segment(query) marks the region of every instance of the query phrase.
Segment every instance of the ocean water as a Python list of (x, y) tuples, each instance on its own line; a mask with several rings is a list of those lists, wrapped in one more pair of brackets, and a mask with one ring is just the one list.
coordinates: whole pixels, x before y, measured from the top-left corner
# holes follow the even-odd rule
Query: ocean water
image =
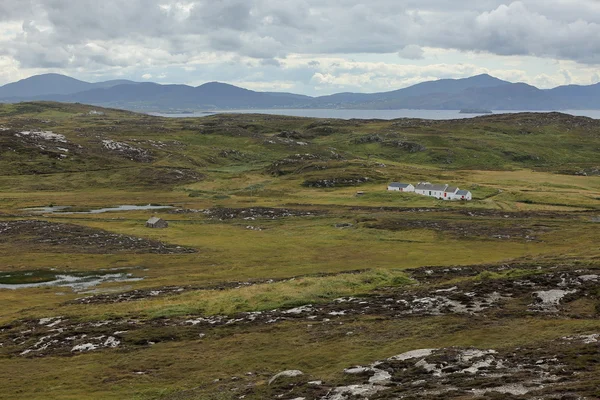
[[(175, 118), (180, 118), (201, 117), (218, 114), (246, 114), (253, 113), (258, 114), (277, 115), (301, 117), (347, 119), (373, 119), (390, 120), (400, 118), (416, 118), (436, 120), (465, 119), (490, 114), (461, 114), (459, 110), (413, 110), (409, 109), (395, 110), (361, 110), (339, 109), (253, 109), (251, 110), (234, 110), (212, 111), (179, 114), (175, 113), (170, 114), (164, 113), (150, 113), (151, 115)], [(585, 116), (600, 120), (600, 110), (558, 110), (560, 112), (577, 116)], [(518, 113), (532, 111), (517, 110), (503, 111), (495, 111), (494, 114)], [(538, 112), (552, 112), (550, 111), (535, 111)]]

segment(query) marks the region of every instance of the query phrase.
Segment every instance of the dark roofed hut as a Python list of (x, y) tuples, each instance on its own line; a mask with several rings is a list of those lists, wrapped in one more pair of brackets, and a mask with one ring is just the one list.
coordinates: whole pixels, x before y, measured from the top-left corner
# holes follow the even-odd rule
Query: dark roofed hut
[(168, 226), (168, 222), (160, 218), (156, 217), (151, 217), (146, 223), (146, 227), (151, 228), (167, 228)]

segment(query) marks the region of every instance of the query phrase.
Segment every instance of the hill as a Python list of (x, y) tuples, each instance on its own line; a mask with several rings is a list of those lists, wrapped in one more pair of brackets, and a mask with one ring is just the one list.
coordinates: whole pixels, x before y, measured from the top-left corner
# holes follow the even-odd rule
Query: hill
[(35, 100), (74, 102), (141, 111), (188, 111), (222, 109), (318, 108), (393, 109), (462, 109), (482, 107), (499, 110), (540, 110), (593, 109), (600, 108), (600, 84), (585, 86), (571, 85), (544, 90), (522, 83), (510, 83), (485, 74), (463, 79), (444, 79), (417, 84), (403, 89), (377, 93), (340, 93), (326, 96), (314, 97), (282, 92), (258, 92), (219, 82), (212, 82), (196, 87), (184, 85), (162, 85), (154, 83), (137, 83), (129, 81), (113, 81), (90, 83), (55, 74), (49, 74), (34, 77), (0, 87), (0, 102), (15, 102)]
[[(199, 118), (165, 118), (81, 104), (31, 102), (0, 105), (0, 376), (4, 376), (0, 398), (14, 400), (45, 399), (208, 399), (212, 400), (317, 399), (321, 400), (414, 399), (598, 399), (600, 324), (600, 147), (600, 121), (558, 113), (495, 115), (452, 121), (401, 119), (391, 121), (318, 119), (253, 114), (215, 115)], [(386, 190), (390, 181), (446, 183), (472, 192), (473, 201), (450, 201)], [(153, 229), (145, 223), (154, 216), (168, 222), (167, 228)], [(205, 91), (237, 89), (209, 85)]]
[(40, 96), (63, 95), (72, 94), (97, 88), (107, 88), (119, 85), (130, 84), (135, 83), (127, 80), (116, 80), (94, 83), (90, 83), (59, 74), (45, 74), (35, 76), (2, 86), (0, 88), (0, 99), (18, 99), (35, 98)]
[[(464, 120), (436, 121), (402, 119), (390, 121), (354, 120), (350, 121), (249, 115), (218, 115), (196, 119), (167, 119), (113, 110), (104, 110), (100, 116), (95, 114), (101, 109), (88, 106), (38, 102), (0, 105), (0, 137), (3, 151), (0, 166), (5, 175), (69, 172), (114, 168), (140, 168), (147, 171), (157, 167), (181, 167), (202, 175), (203, 167), (211, 165), (225, 167), (239, 163), (261, 165), (274, 175), (285, 175), (293, 171), (296, 177), (308, 181), (320, 176), (325, 180), (344, 171), (349, 179), (367, 172), (360, 165), (362, 159), (375, 157), (384, 163), (402, 162), (452, 169), (502, 169), (525, 168), (568, 173), (596, 171), (600, 164), (597, 144), (600, 121), (557, 113), (493, 115)], [(199, 92), (219, 105), (219, 96), (209, 96), (215, 90), (223, 90), (220, 84), (209, 84), (198, 88), (172, 87), (173, 91), (181, 94), (183, 101)], [(154, 84), (127, 85), (131, 97), (124, 96), (122, 100), (134, 99), (142, 93), (150, 97), (156, 88)], [(246, 101), (245, 95), (255, 99), (258, 94), (231, 86), (224, 89), (240, 94), (240, 102)], [(295, 153), (301, 154), (310, 153), (317, 158), (282, 162)], [(43, 131), (63, 136), (63, 140), (44, 140)], [(170, 143), (177, 141), (182, 144), (158, 146), (153, 142)], [(113, 88), (93, 91), (100, 96)], [(42, 132), (27, 135), (20, 132)]]
[(381, 108), (385, 109), (396, 102), (397, 104), (408, 105), (412, 104), (413, 99), (421, 96), (441, 94), (457, 94), (469, 88), (483, 88), (496, 86), (509, 83), (485, 74), (463, 79), (443, 79), (435, 81), (425, 82), (403, 89), (386, 92), (368, 94), (352, 93), (343, 93), (326, 96), (322, 96), (315, 99), (313, 104), (316, 106), (338, 106), (343, 104), (349, 107), (358, 105), (358, 107), (368, 108)]

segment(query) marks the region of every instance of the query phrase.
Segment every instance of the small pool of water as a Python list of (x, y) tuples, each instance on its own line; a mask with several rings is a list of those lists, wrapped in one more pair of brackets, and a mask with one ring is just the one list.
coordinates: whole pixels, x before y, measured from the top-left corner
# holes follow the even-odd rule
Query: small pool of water
[(46, 207), (34, 207), (22, 209), (22, 211), (27, 211), (35, 213), (50, 213), (59, 212), (69, 208), (69, 206), (50, 206)]
[(0, 272), (0, 289), (16, 290), (19, 289), (44, 287), (48, 286), (63, 287), (69, 287), (76, 291), (82, 291), (94, 286), (109, 282), (128, 282), (139, 281), (143, 279), (134, 277), (131, 273), (124, 272), (76, 273), (63, 273), (45, 270), (38, 271), (18, 272), (4, 273)]
[(130, 205), (121, 205), (119, 206), (111, 207), (87, 210), (88, 211), (68, 211), (74, 207), (66, 206), (40, 207), (26, 208), (21, 210), (41, 214), (97, 214), (116, 211), (125, 211), (148, 210), (170, 209), (174, 207), (170, 206), (156, 205), (146, 205), (142, 206)]

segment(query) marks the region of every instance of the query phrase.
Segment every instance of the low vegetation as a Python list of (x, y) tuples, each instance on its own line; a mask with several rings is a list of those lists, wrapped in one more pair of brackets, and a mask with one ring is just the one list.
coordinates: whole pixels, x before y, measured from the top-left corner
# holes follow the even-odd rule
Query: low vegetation
[[(3, 386), (0, 399), (84, 398), (97, 399), (281, 399), (598, 398), (600, 314), (600, 175), (600, 125), (597, 121), (558, 114), (493, 115), (460, 121), (348, 121), (253, 115), (221, 115), (191, 119), (167, 119), (81, 105), (26, 103), (0, 106), (0, 306), (0, 374)], [(473, 202), (449, 202), (412, 194), (386, 192), (388, 181), (448, 183), (472, 191)], [(149, 204), (172, 208), (88, 213), (102, 207)], [(149, 229), (144, 224), (153, 215), (169, 221), (167, 229)], [(36, 211), (25, 208), (68, 206), (70, 208)]]

